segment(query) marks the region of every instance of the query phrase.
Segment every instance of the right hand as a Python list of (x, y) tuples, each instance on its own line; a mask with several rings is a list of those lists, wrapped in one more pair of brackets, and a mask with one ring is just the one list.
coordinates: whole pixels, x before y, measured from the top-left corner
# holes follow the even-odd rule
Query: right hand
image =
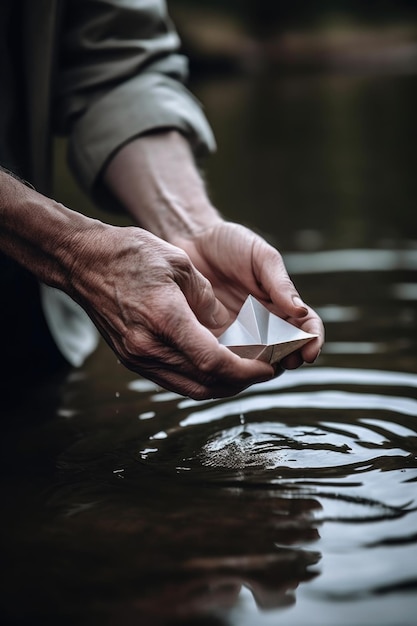
[(75, 235), (75, 251), (72, 261), (69, 294), (83, 306), (103, 336), (125, 366), (167, 389), (197, 399), (232, 396), (254, 383), (268, 380), (275, 376), (274, 367), (259, 361), (240, 358), (219, 343), (210, 330), (222, 327), (230, 320), (227, 310), (215, 296), (209, 281), (197, 271), (184, 251), (139, 228), (133, 227), (115, 227), (96, 222), (96, 227)]
[(305, 362), (312, 363), (317, 357), (324, 340), (324, 332), (323, 323), (315, 311), (303, 303), (287, 272), (281, 254), (261, 237), (242, 225), (219, 220), (213, 226), (191, 236), (176, 238), (175, 244), (187, 252), (193, 264), (210, 282), (217, 297), (228, 309), (232, 320), (236, 317), (247, 296), (251, 294), (273, 313), (306, 332), (318, 335), (315, 339), (309, 342), (299, 350), (287, 356), (280, 364), (287, 369), (295, 369)]

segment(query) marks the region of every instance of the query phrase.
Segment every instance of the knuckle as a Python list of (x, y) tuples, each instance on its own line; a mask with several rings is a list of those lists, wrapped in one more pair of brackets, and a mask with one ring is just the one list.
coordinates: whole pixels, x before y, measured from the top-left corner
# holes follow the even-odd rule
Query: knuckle
[(127, 360), (132, 363), (137, 363), (138, 360), (150, 354), (152, 350), (152, 346), (150, 340), (142, 333), (132, 330), (128, 330), (123, 339), (124, 353)]
[(206, 277), (201, 277), (198, 293), (198, 298), (201, 306), (208, 307), (212, 305), (213, 291), (211, 285)]
[(174, 269), (182, 273), (190, 271), (192, 266), (191, 260), (186, 252), (180, 249), (174, 249), (171, 254), (170, 262)]
[(280, 288), (286, 292), (294, 291), (295, 292), (296, 291), (295, 286), (293, 282), (288, 275), (288, 274), (285, 273), (282, 277), (280, 281)]
[(200, 373), (206, 376), (213, 375), (218, 368), (218, 359), (216, 355), (212, 352), (204, 351), (200, 351), (196, 360), (195, 364), (198, 369)]

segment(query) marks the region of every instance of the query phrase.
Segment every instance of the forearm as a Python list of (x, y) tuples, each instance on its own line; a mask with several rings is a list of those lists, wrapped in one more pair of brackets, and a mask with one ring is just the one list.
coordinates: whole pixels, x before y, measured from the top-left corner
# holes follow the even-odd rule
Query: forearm
[(10, 175), (0, 169), (0, 250), (17, 261), (44, 282), (68, 292), (70, 288), (70, 278), (82, 233), (97, 230), (100, 224), (38, 193)]
[[(254, 383), (270, 379), (274, 370), (267, 364), (239, 358), (219, 343), (209, 329), (223, 328), (229, 317), (228, 312), (216, 298), (209, 281), (198, 272), (184, 252), (140, 228), (119, 228), (87, 218), (52, 201), (0, 171), (0, 250), (17, 260), (42, 280), (65, 291), (83, 307), (123, 364), (168, 389), (198, 399), (202, 399), (232, 395)], [(167, 211), (168, 229), (163, 229), (168, 236), (185, 223), (191, 232), (195, 227), (204, 228), (204, 214), (198, 213), (191, 219), (180, 209), (178, 219), (171, 218), (171, 211)], [(146, 219), (146, 214), (138, 219), (157, 230), (164, 228), (156, 218)], [(213, 211), (213, 219), (219, 219)]]
[(188, 141), (179, 133), (174, 130), (146, 135), (134, 140), (123, 147), (110, 162), (104, 173), (103, 179), (117, 199), (133, 217), (137, 224), (158, 236), (174, 244), (179, 237), (192, 236), (222, 220), (207, 195), (204, 183), (197, 169)]

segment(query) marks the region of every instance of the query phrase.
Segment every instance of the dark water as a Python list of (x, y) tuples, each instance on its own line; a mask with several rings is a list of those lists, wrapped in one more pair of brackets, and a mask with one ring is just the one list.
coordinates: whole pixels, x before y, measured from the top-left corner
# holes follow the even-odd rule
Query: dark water
[(0, 606), (4, 624), (158, 624), (254, 626), (285, 625), (414, 625), (417, 608), (417, 246), (415, 154), (417, 90), (416, 77), (317, 76), (264, 82), (214, 81), (197, 87), (218, 134), (219, 152), (209, 167), (213, 198), (229, 217), (253, 225), (278, 245), (304, 298), (321, 311), (327, 330), (327, 343), (318, 362), (227, 400), (198, 403), (161, 390), (120, 367), (104, 345), (82, 369), (35, 386), (26, 381), (3, 397), (2, 475), (3, 577)]

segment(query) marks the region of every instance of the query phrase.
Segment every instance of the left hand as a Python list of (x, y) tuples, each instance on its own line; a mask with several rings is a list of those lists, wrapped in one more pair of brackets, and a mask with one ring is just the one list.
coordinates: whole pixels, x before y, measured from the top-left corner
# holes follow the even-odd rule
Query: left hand
[[(230, 313), (232, 321), (237, 315), (247, 296), (251, 294), (276, 315), (307, 332), (318, 335), (318, 337), (304, 345), (300, 350), (286, 357), (281, 364), (287, 369), (295, 369), (305, 362), (311, 363), (317, 358), (324, 340), (324, 330), (322, 322), (316, 312), (304, 303), (289, 276), (280, 253), (262, 238), (244, 226), (219, 220), (216, 224), (189, 238), (176, 238), (175, 244), (185, 250), (195, 266), (210, 282), (218, 299), (226, 306)], [(219, 336), (227, 327), (223, 327), (218, 332)]]

